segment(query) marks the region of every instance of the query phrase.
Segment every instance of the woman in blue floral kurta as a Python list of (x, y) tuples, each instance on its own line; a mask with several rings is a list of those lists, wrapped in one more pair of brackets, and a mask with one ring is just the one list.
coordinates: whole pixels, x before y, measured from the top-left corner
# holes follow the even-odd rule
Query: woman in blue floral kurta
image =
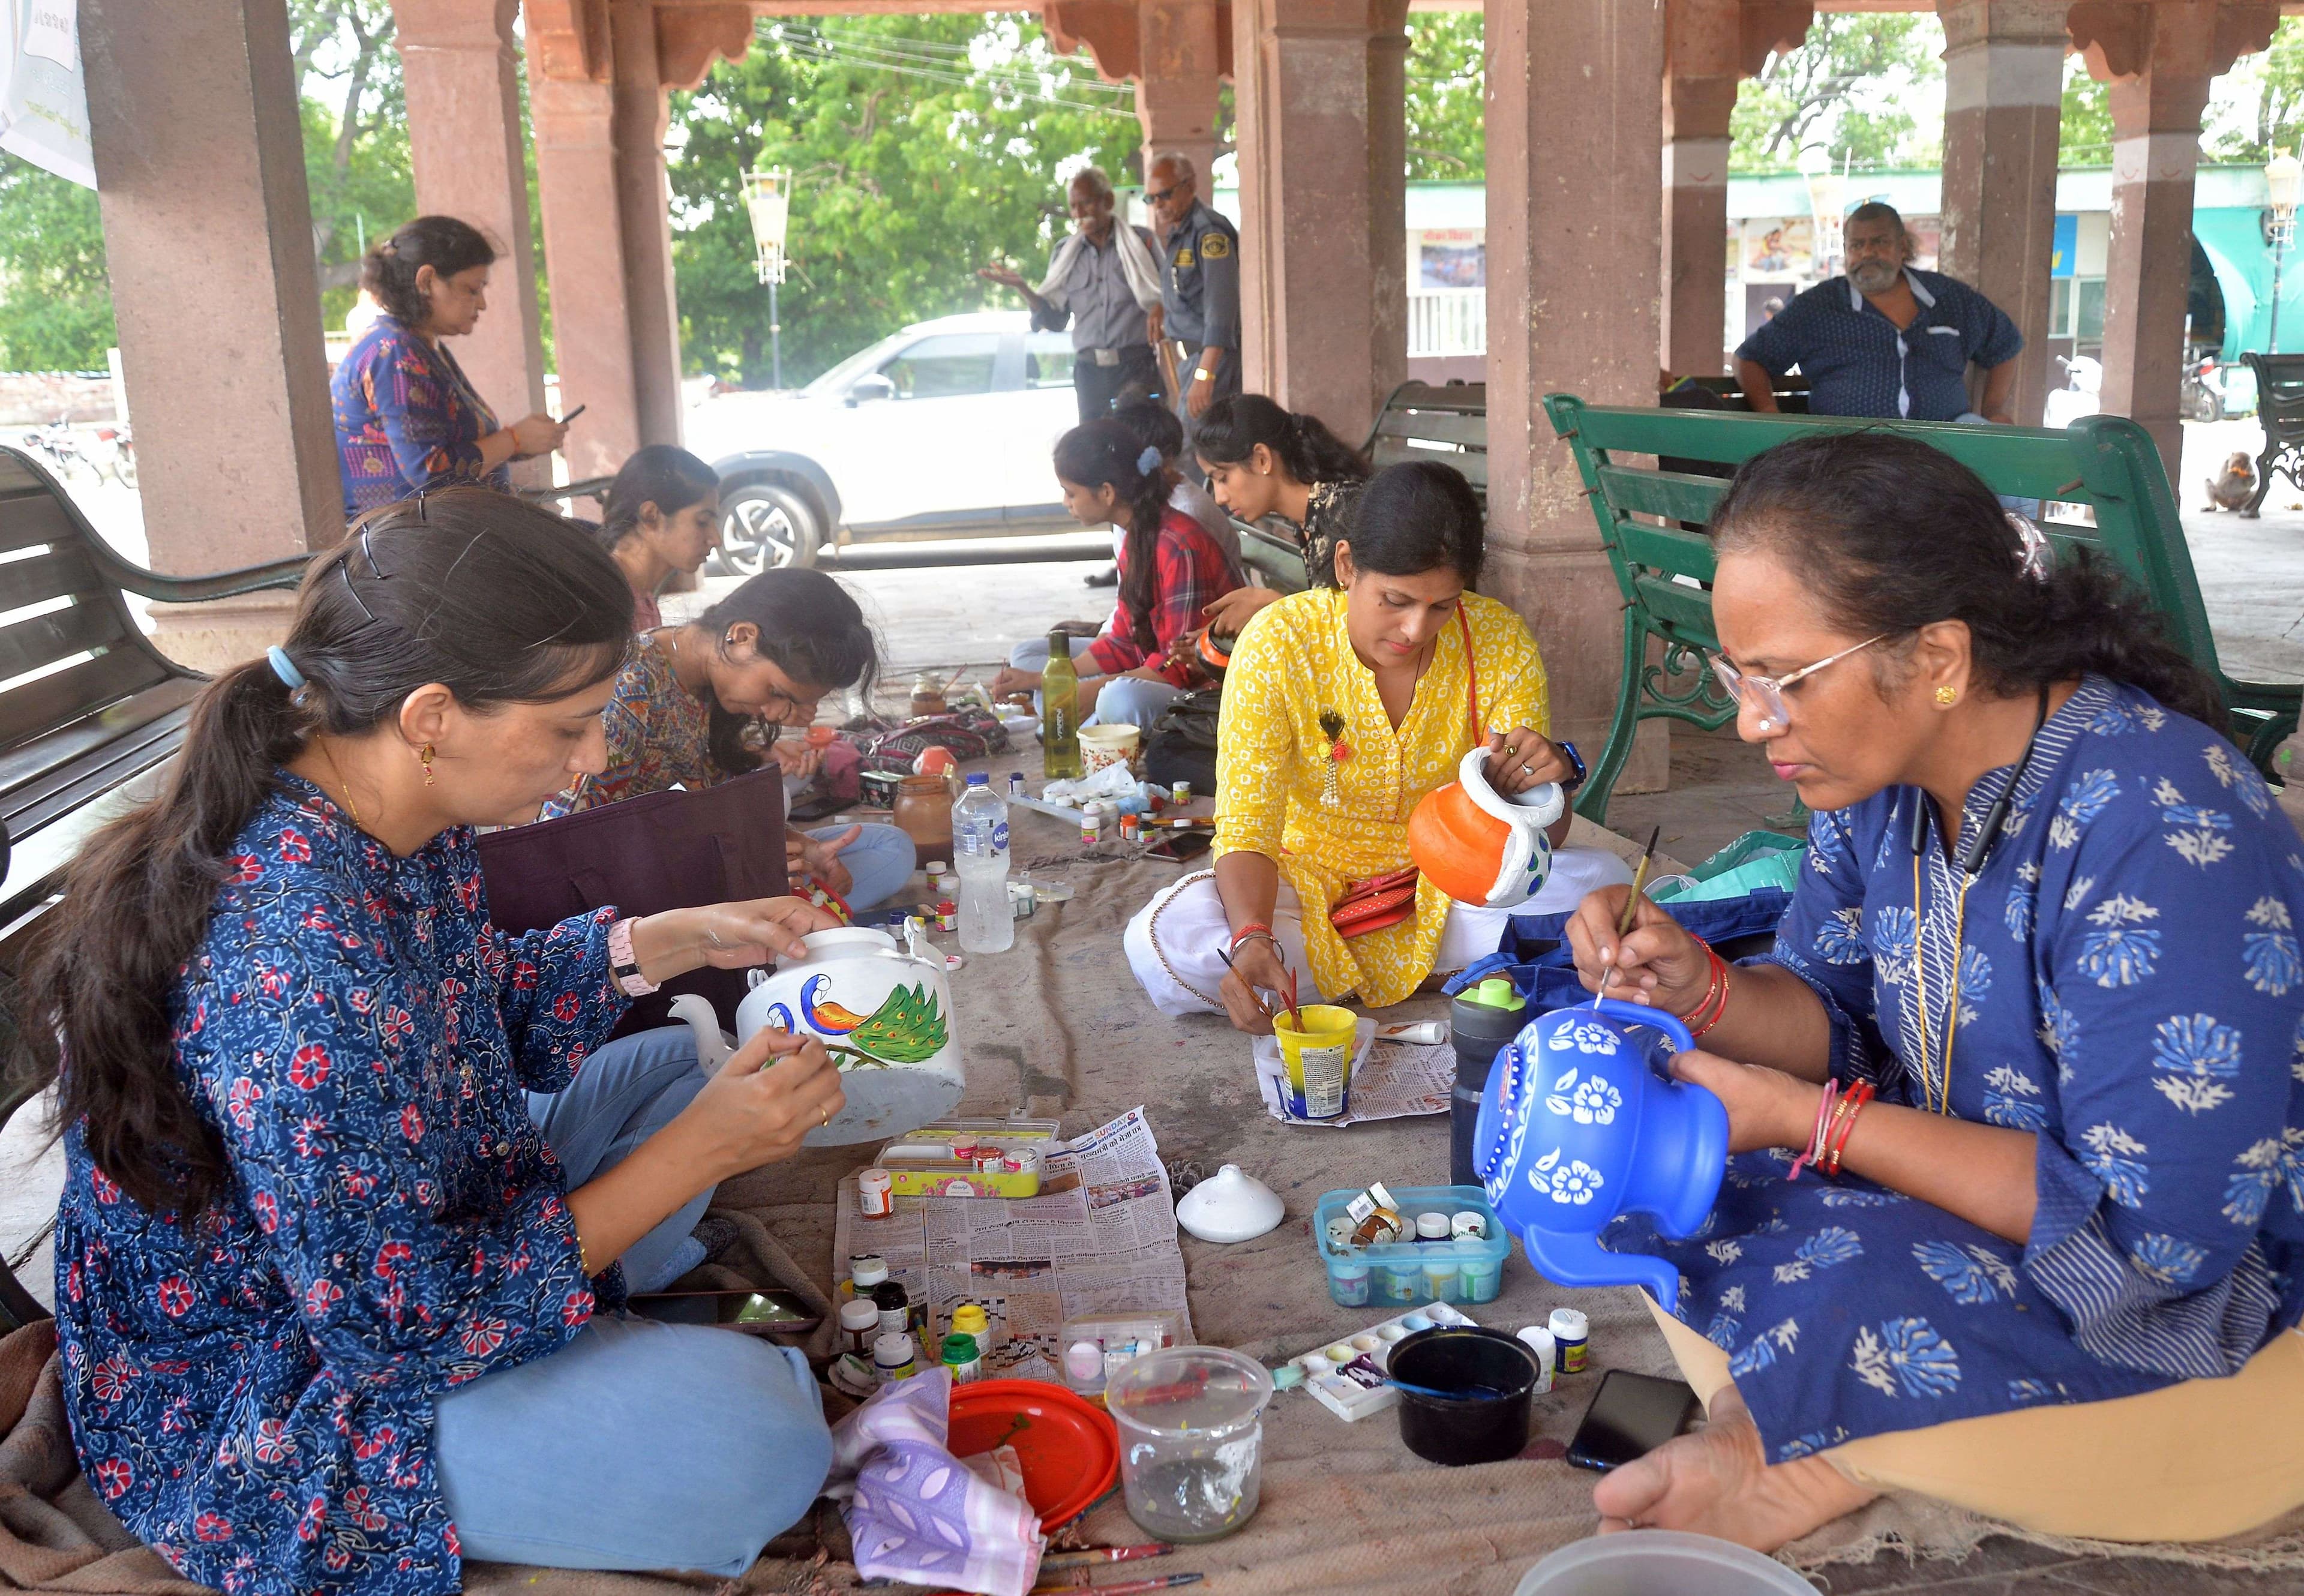
[[(787, 899), (623, 920), (609, 907), (520, 937), (490, 924), (471, 827), (512, 816), (602, 759), (597, 717), (627, 643), (628, 591), (606, 556), (548, 514), (481, 489), (455, 489), (373, 519), (308, 578), (287, 644), (206, 689), (168, 794), (93, 844), (71, 884), (52, 950), (27, 981), (30, 1010), (63, 1038), (59, 1087), (69, 1168), (56, 1229), (58, 1330), (76, 1450), (99, 1497), (185, 1575), (233, 1592), (450, 1592), (465, 1555), (610, 1568), (682, 1566), (734, 1573), (816, 1493), (830, 1449), (805, 1363), (751, 1338), (621, 1320), (628, 1267), (660, 1275), (719, 1177), (788, 1153), (840, 1103), (835, 1071), (809, 1055), (705, 1079), (675, 1030), (604, 1044), (630, 993), (701, 963), (751, 963), (828, 920)], [(775, 1439), (777, 1457), (728, 1469), (729, 1427)], [(556, 1094), (532, 1122), (522, 1090)]]
[[(1749, 464), (1720, 510), (1715, 612), (1741, 726), (1816, 811), (1807, 866), (1770, 961), (1725, 972), (1726, 1007), (1675, 1073), (1715, 1090), (1730, 1108), (1734, 1158), (1710, 1220), (1684, 1242), (1620, 1220), (1607, 1242), (1675, 1261), (1686, 1281), (1671, 1337), (1692, 1381), (1712, 1391), (1713, 1425), (1613, 1475), (1596, 1493), (1604, 1515), (1776, 1545), (1896, 1484), (2040, 1529), (2131, 1539), (2205, 1538), (2244, 1529), (2304, 1502), (2304, 1354), (2292, 1330), (2304, 1312), (2304, 845), (2241, 752), (2172, 701), (2220, 717), (2210, 689), (2098, 563), (2054, 560), (2036, 531), (2006, 517), (1966, 470), (1923, 444), (1853, 434), (1791, 444)], [(1619, 943), (1620, 891), (1590, 899), (1571, 932), (1585, 975), (1685, 1014), (1723, 976), (1702, 948), (1650, 905)], [(1787, 1176), (1815, 1140), (1825, 1079), (1879, 1094), (1850, 1119), (1840, 1176)], [(2200, 1470), (2169, 1436), (2221, 1434), (2238, 1463)]]

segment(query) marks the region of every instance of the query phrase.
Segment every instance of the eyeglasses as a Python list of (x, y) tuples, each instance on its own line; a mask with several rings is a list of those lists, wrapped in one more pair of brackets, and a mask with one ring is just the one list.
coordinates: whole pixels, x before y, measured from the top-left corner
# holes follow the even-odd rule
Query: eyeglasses
[(1175, 195), (1186, 185), (1182, 182), (1165, 189), (1147, 191), (1144, 197), (1148, 204), (1157, 205), (1165, 203)]
[(1741, 673), (1722, 653), (1708, 656), (1711, 667), (1739, 709), (1749, 708), (1758, 711), (1757, 731), (1766, 735), (1789, 727), (1789, 709), (1783, 696), (1783, 690), (1885, 639), (1890, 633), (1881, 633), (1777, 679)]

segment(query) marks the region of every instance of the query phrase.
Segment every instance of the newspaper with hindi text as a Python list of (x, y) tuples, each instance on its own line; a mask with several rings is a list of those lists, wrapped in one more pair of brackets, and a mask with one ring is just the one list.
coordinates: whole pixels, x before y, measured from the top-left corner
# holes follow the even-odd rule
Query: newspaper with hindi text
[(835, 1271), (845, 1276), (847, 1260), (858, 1254), (877, 1253), (915, 1303), (928, 1303), (928, 1350), (939, 1346), (954, 1306), (970, 1301), (985, 1307), (993, 1328), (984, 1377), (1057, 1380), (1058, 1335), (1066, 1318), (1101, 1312), (1174, 1312), (1192, 1336), (1171, 1187), (1143, 1109), (1139, 1106), (1046, 1155), (1041, 1193), (1030, 1199), (895, 1197), (888, 1218), (866, 1220), (859, 1212), (854, 1173), (841, 1181), (834, 1244)]

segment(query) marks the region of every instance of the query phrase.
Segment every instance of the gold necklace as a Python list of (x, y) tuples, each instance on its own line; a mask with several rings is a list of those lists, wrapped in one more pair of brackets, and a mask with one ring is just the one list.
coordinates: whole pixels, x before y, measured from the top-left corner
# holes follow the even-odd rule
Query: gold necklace
[(328, 743), (324, 738), (319, 740), (320, 750), (343, 794), (344, 806), (356, 828), (365, 830), (365, 827), (348, 783), (343, 775)]

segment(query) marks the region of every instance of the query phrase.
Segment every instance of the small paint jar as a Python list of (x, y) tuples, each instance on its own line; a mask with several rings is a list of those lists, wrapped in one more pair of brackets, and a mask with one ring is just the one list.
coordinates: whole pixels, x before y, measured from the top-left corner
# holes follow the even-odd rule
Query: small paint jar
[(1135, 843), (1140, 839), (1140, 825), (1138, 815), (1127, 812), (1121, 817), (1119, 824), (1119, 840), (1124, 843)]
[(1393, 1303), (1410, 1303), (1418, 1301), (1422, 1283), (1422, 1271), (1417, 1263), (1411, 1262), (1382, 1266), (1376, 1270), (1376, 1286), (1381, 1301)]
[(883, 1219), (893, 1212), (893, 1180), (891, 1173), (886, 1168), (875, 1167), (864, 1169), (858, 1176), (858, 1192), (860, 1215), (867, 1219)]
[(1094, 804), (1084, 806), (1080, 812), (1080, 841), (1082, 847), (1092, 846), (1101, 841), (1101, 816)]
[(1038, 1150), (1029, 1148), (1013, 1150), (1004, 1158), (1003, 1174), (1024, 1176), (1038, 1176), (1043, 1167), (1041, 1156)]
[(878, 1335), (878, 1319), (877, 1306), (868, 1299), (856, 1299), (841, 1303), (839, 1318), (842, 1350), (868, 1359)]
[(873, 1288), (872, 1299), (877, 1308), (880, 1327), (883, 1336), (904, 1332), (910, 1321), (910, 1305), (907, 1290), (901, 1283), (886, 1281)]
[(935, 887), (941, 897), (955, 899), (961, 888), (960, 878), (955, 870), (946, 869), (937, 875), (935, 880)]
[(873, 1289), (888, 1279), (888, 1269), (884, 1257), (875, 1254), (858, 1254), (851, 1257), (851, 1285), (852, 1292), (860, 1297), (868, 1298)]
[(932, 884), (949, 872), (951, 868), (948, 862), (939, 860), (928, 862), (924, 868), (923, 873), (926, 879)]
[(1330, 1266), (1329, 1279), (1332, 1300), (1342, 1306), (1364, 1306), (1369, 1300), (1369, 1269), (1364, 1265), (1338, 1265)]
[(1012, 880), (1008, 885), (1012, 918), (1018, 920), (1033, 917), (1037, 909), (1037, 892), (1029, 881)]
[(1537, 1391), (1540, 1393), (1551, 1389), (1554, 1379), (1557, 1351), (1555, 1340), (1550, 1329), (1543, 1326), (1531, 1325), (1520, 1329), (1515, 1335), (1536, 1354), (1540, 1371)]
[(1012, 771), (1007, 777), (1007, 794), (1010, 799), (1022, 798), (1028, 795), (1026, 778), (1022, 771)]
[(1325, 1229), (1329, 1246), (1341, 1252), (1353, 1245), (1352, 1224), (1349, 1218), (1340, 1215), (1330, 1218)]
[(936, 907), (938, 929), (948, 933), (956, 930), (957, 916), (957, 904), (953, 900), (947, 898), (937, 901)]
[(984, 1146), (976, 1150), (975, 1167), (978, 1173), (996, 1175), (1003, 1172), (1005, 1157), (1004, 1151), (995, 1146)]
[(955, 1384), (979, 1379), (982, 1371), (981, 1357), (976, 1337), (963, 1332), (954, 1331), (944, 1337), (941, 1350), (941, 1363), (950, 1371)]
[(1492, 1301), (1501, 1293), (1502, 1261), (1475, 1258), (1463, 1261), (1461, 1269), (1461, 1296), (1457, 1300), (1476, 1303)]
[(1436, 1302), (1458, 1301), (1461, 1295), (1461, 1274), (1459, 1263), (1453, 1259), (1435, 1257), (1422, 1265), (1423, 1294)]
[(911, 1378), (918, 1372), (912, 1338), (908, 1333), (894, 1332), (881, 1335), (875, 1342), (873, 1358), (877, 1377), (883, 1385)]
[(1430, 1211), (1417, 1216), (1415, 1222), (1416, 1238), (1419, 1242), (1426, 1244), (1446, 1241), (1450, 1235), (1450, 1220), (1446, 1215), (1435, 1211)]
[(1483, 1241), (1488, 1238), (1486, 1217), (1474, 1210), (1455, 1213), (1449, 1221), (1449, 1232), (1454, 1238), (1461, 1240)]
[(1190, 803), (1192, 798), (1191, 785), (1188, 780), (1178, 780), (1172, 784), (1169, 794), (1169, 802), (1179, 806)]
[(1558, 1374), (1567, 1375), (1583, 1372), (1587, 1362), (1588, 1321), (1583, 1312), (1562, 1307), (1550, 1313), (1548, 1328), (1556, 1346)]

